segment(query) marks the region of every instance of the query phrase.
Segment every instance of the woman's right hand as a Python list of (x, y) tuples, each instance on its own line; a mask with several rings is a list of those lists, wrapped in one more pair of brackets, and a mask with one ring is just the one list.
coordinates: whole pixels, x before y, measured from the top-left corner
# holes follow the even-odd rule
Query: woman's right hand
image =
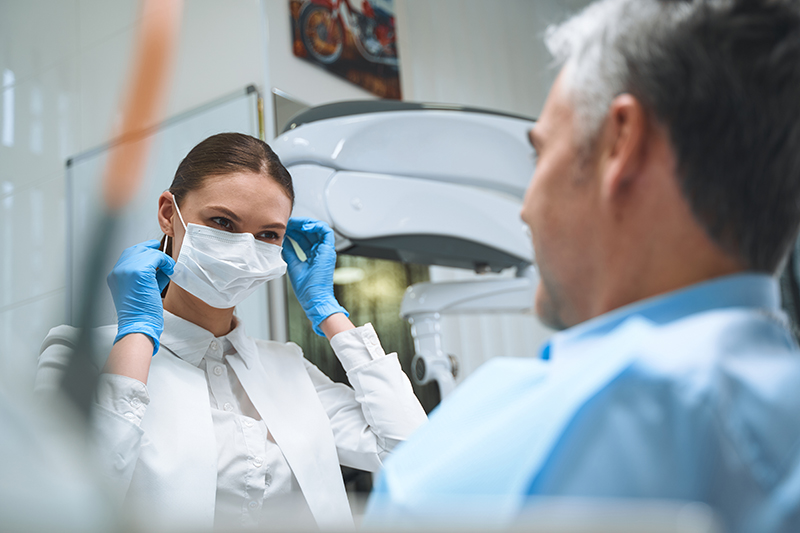
[(168, 276), (172, 274), (175, 262), (172, 258), (159, 250), (160, 244), (158, 240), (151, 240), (133, 246), (125, 250), (107, 278), (107, 282), (112, 294), (118, 317), (118, 331), (114, 343), (132, 333), (141, 333), (146, 335), (153, 341), (153, 356), (158, 351), (160, 344), (159, 340), (163, 329), (163, 306), (160, 294), (169, 281)]

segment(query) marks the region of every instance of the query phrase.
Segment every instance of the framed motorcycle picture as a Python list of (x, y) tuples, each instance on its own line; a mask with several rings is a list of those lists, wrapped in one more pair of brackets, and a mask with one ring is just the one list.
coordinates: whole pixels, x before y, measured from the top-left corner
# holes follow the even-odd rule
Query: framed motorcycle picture
[(401, 98), (393, 0), (289, 0), (293, 29), (293, 53), (383, 98), (394, 99)]

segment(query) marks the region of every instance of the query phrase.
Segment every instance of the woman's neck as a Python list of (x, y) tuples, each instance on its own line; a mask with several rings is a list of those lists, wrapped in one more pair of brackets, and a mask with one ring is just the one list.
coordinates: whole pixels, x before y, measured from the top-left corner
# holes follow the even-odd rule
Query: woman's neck
[(195, 324), (211, 332), (216, 338), (227, 334), (235, 327), (235, 323), (233, 314), (234, 308), (220, 309), (212, 307), (174, 283), (170, 283), (163, 304), (164, 309), (177, 316)]

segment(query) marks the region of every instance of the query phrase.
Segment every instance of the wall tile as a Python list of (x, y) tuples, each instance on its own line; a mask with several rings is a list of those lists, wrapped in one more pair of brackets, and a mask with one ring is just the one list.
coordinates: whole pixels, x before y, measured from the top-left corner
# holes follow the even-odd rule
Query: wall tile
[[(259, 46), (262, 41), (260, 33), (260, 4), (253, 0), (237, 0), (223, 3), (213, 0), (194, 0), (184, 4), (183, 17), (177, 55), (164, 115), (168, 117), (198, 106), (251, 84), (260, 84), (263, 79), (263, 56)], [(79, 73), (81, 85), (81, 151), (93, 148), (107, 141), (120, 121), (122, 105), (141, 20), (126, 25), (125, 19), (132, 17), (132, 10), (103, 8), (93, 16), (114, 21), (107, 37), (91, 45), (86, 43), (103, 36), (98, 35), (82, 38), (82, 44), (86, 44), (79, 56)], [(88, 0), (87, 7), (99, 0)], [(92, 18), (87, 14), (82, 20)]]
[(221, 4), (216, 0), (195, 0), (185, 3), (177, 57), (166, 114), (171, 116), (252, 84), (261, 85), (263, 80), (264, 58), (261, 31), (261, 9), (258, 2), (253, 0), (232, 0)]
[(80, 118), (79, 151), (84, 151), (105, 143), (109, 139), (114, 128), (120, 121), (121, 105), (135, 43), (136, 27), (131, 27), (98, 44), (81, 51), (78, 57), (78, 73), (80, 81)]
[(14, 212), (14, 204), (16, 199), (13, 184), (9, 182), (0, 183), (1, 190), (4, 194), (0, 202), (0, 308), (11, 304), (13, 300), (12, 294), (15, 283), (13, 276), (15, 264), (19, 263), (24, 264), (26, 259), (14, 257), (14, 234), (17, 229), (17, 225), (12, 223)]
[(0, 136), (0, 143), (0, 180), (12, 184), (16, 190), (52, 177), (63, 171), (67, 157), (74, 154), (78, 145), (77, 141), (79, 110), (77, 70), (74, 61), (65, 60), (41, 72), (37, 73), (27, 80), (5, 88), (0, 96), (0, 123), (10, 119), (4, 99), (12, 97), (14, 105), (12, 129), (13, 137), (6, 140), (6, 132)]
[(65, 322), (65, 294), (63, 290), (59, 290), (18, 306), (0, 310), (0, 332), (6, 340), (0, 362), (0, 378), (9, 391), (29, 391), (33, 385), (39, 351), (43, 339), (51, 328)]
[(23, 81), (65, 59), (77, 51), (77, 0), (26, 0), (22, 1), (0, 1), (0, 72), (7, 69), (13, 71), (17, 82)]
[(85, 49), (133, 27), (141, 19), (141, 0), (78, 0), (79, 45), (80, 49)]
[(0, 272), (0, 307), (15, 305), (65, 287), (65, 189), (63, 176), (59, 176), (4, 197), (0, 202), (0, 221), (2, 225)]

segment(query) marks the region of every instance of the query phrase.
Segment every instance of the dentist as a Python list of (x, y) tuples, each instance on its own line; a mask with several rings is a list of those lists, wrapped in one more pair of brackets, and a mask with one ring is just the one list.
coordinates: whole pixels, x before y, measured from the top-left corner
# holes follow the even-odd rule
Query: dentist
[[(215, 134), (194, 147), (178, 167), (172, 186), (159, 197), (158, 219), (165, 238), (136, 245), (125, 251), (108, 277), (119, 324), (98, 329), (98, 339), (110, 350), (98, 386), (93, 419), (100, 458), (120, 497), (142, 525), (161, 527), (265, 527), (278, 511), (290, 510), (293, 519), (305, 515), (324, 528), (353, 527), (339, 464), (377, 472), (385, 455), (427, 419), (395, 354), (385, 354), (371, 324), (356, 328), (333, 296), (332, 279), (336, 256), (332, 231), (323, 223), (309, 219), (290, 219), (294, 196), (291, 177), (267, 143), (240, 133)], [(235, 306), (262, 284), (288, 271), (293, 288), (315, 331), (328, 338), (353, 387), (335, 383), (304, 358), (298, 345), (248, 338), (234, 312)], [(40, 390), (56, 386), (77, 335), (73, 327), (55, 327), (43, 343), (36, 383)], [(301, 262), (286, 236), (295, 241), (308, 258)]]

